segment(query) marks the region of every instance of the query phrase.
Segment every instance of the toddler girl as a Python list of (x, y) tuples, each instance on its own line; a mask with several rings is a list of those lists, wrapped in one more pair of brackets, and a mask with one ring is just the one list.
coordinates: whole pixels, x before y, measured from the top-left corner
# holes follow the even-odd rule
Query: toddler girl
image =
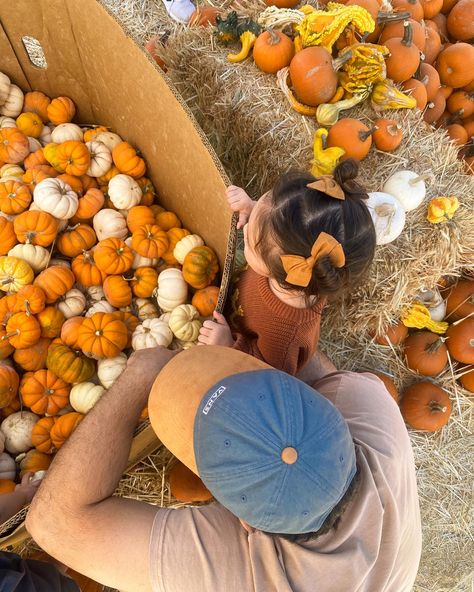
[(364, 188), (354, 181), (358, 171), (358, 162), (350, 159), (339, 164), (333, 174), (316, 178), (306, 172), (290, 172), (280, 177), (273, 189), (254, 202), (242, 189), (232, 186), (227, 189), (228, 203), (233, 211), (239, 212), (238, 228), (243, 227), (247, 267), (241, 274), (231, 299), (230, 326), (223, 315), (214, 312), (214, 321), (205, 321), (200, 333), (199, 343), (234, 347), (261, 359), (273, 367), (295, 375), (314, 354), (319, 338), (321, 312), (327, 301), (358, 284), (373, 259), (375, 247), (375, 232), (372, 220), (364, 201), (368, 197)]

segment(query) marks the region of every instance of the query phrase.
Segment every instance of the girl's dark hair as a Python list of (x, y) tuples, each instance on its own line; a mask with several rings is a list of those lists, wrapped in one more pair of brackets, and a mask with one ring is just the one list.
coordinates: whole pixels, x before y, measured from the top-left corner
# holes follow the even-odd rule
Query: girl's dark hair
[[(334, 172), (334, 178), (344, 191), (345, 199), (341, 200), (332, 197), (318, 190), (308, 188), (307, 185), (316, 179), (309, 173), (293, 171), (285, 174), (279, 178), (269, 196), (269, 207), (260, 213), (258, 224), (259, 230), (256, 239), (256, 250), (265, 263), (271, 275), (284, 289), (302, 291), (308, 296), (319, 295), (335, 296), (359, 283), (373, 260), (376, 242), (375, 229), (368, 209), (364, 201), (369, 198), (364, 188), (355, 181), (358, 171), (358, 162), (353, 159), (348, 159), (337, 166)], [(310, 283), (305, 289), (286, 282), (286, 273), (281, 262), (280, 254), (288, 254), (309, 257), (315, 240), (322, 231), (331, 235), (341, 243), (345, 254), (345, 265), (341, 268), (334, 267), (328, 256), (319, 259), (315, 265)], [(277, 249), (270, 248), (270, 241), (277, 244)]]

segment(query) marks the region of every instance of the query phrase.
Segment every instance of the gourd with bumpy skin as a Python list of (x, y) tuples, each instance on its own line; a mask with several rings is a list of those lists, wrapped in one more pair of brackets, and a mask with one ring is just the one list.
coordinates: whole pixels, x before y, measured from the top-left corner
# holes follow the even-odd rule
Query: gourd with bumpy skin
[(193, 305), (188, 304), (184, 304), (175, 308), (171, 313), (169, 321), (169, 326), (174, 335), (181, 340), (191, 342), (197, 339), (202, 324), (199, 317), (199, 313)]
[(405, 225), (405, 212), (399, 201), (393, 196), (387, 193), (379, 192), (368, 193), (369, 199), (366, 203), (374, 223), (376, 234), (376, 245), (382, 245), (387, 244), (395, 240), (401, 233)]
[(157, 303), (164, 312), (171, 311), (178, 306), (186, 302), (188, 295), (188, 286), (183, 277), (181, 270), (177, 269), (167, 269), (162, 271), (158, 277)]
[(173, 338), (173, 334), (168, 324), (156, 318), (143, 320), (143, 323), (136, 328), (132, 336), (132, 346), (135, 351), (142, 349), (159, 346), (168, 347), (171, 343)]
[(426, 190), (425, 179), (429, 178), (429, 175), (420, 175), (414, 171), (402, 170), (395, 173), (388, 178), (383, 187), (382, 191), (395, 197), (406, 211), (412, 211), (421, 205), (426, 195)]
[(33, 426), (39, 419), (37, 415), (26, 411), (12, 413), (1, 423), (0, 430), (5, 434), (5, 447), (7, 451), (13, 454), (24, 452), (32, 448), (32, 442), (31, 437)]
[(97, 366), (97, 375), (102, 385), (107, 389), (111, 387), (125, 369), (127, 365), (127, 357), (125, 353), (121, 353), (114, 358), (110, 358), (99, 360)]
[(74, 410), (84, 414), (88, 413), (102, 396), (105, 391), (105, 387), (89, 382), (85, 382), (78, 385), (73, 386), (70, 393), (70, 403)]
[(429, 311), (430, 316), (432, 320), (440, 322), (445, 318), (447, 305), (437, 288), (429, 290), (423, 289), (417, 294), (416, 299), (426, 306)]

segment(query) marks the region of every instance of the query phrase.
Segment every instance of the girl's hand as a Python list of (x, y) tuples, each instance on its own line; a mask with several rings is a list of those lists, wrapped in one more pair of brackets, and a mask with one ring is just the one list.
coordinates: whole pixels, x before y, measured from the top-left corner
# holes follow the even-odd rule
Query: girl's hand
[(217, 312), (215, 310), (213, 314), (215, 321), (209, 320), (205, 321), (200, 330), (200, 333), (198, 339), (198, 345), (218, 345), (230, 347), (234, 345), (234, 340), (232, 336), (230, 328), (224, 316)]
[(239, 218), (237, 226), (237, 229), (242, 228), (247, 222), (255, 203), (242, 188), (235, 186), (229, 186), (226, 191), (226, 195), (229, 206), (233, 212), (239, 212)]

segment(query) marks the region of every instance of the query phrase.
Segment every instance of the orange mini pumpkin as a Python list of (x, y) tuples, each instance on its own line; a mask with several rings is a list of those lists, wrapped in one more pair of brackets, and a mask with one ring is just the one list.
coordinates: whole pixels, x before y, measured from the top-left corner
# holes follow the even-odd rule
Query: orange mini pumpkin
[(450, 325), (446, 333), (448, 350), (452, 358), (464, 364), (474, 364), (474, 317), (469, 317)]
[(38, 342), (29, 348), (20, 349), (15, 350), (13, 356), (14, 361), (25, 371), (34, 372), (38, 370), (46, 368), (46, 362), (48, 349), (52, 339), (41, 337)]
[(128, 334), (126, 325), (115, 317), (113, 313), (105, 313), (99, 312), (94, 314), (90, 318), (85, 318), (78, 330), (78, 345), (84, 353), (98, 359), (116, 357), (126, 346), (128, 339)]
[(96, 264), (92, 252), (85, 252), (73, 259), (71, 266), (77, 282), (85, 287), (96, 286), (102, 285), (107, 275), (107, 274), (100, 269)]
[(72, 412), (58, 417), (50, 432), (50, 436), (52, 444), (56, 449), (60, 449), (61, 447), (70, 436), (84, 418), (83, 414), (76, 412)]
[(22, 162), (28, 155), (30, 151), (28, 139), (25, 134), (15, 127), (10, 128), (0, 128), (0, 161), (10, 164), (14, 164)]
[[(3, 339), (6, 333), (5, 327), (2, 325), (0, 325), (0, 360), (3, 360), (9, 357), (12, 353), (16, 351), (13, 346), (9, 343), (7, 339)], [(22, 350), (17, 350), (20, 351)]]
[(26, 170), (36, 167), (40, 165), (46, 165), (49, 163), (44, 156), (43, 149), (39, 149), (34, 152), (32, 152), (25, 158), (24, 162), (24, 166)]
[(295, 51), (294, 45), (292, 39), (280, 31), (269, 29), (258, 36), (253, 49), (253, 55), (254, 61), (257, 67), (264, 72), (275, 74), (281, 69), (289, 65), (294, 55)]
[(53, 454), (54, 450), (54, 447), (51, 440), (51, 430), (58, 418), (56, 417), (43, 417), (33, 426), (32, 433), (32, 445), (39, 451), (45, 454)]
[(104, 281), (103, 286), (104, 293), (107, 300), (112, 307), (119, 308), (129, 306), (132, 301), (132, 291), (128, 281), (124, 279), (121, 275), (108, 275)]
[(43, 123), (47, 123), (49, 120), (47, 109), (52, 100), (48, 96), (43, 93), (39, 91), (32, 91), (25, 94), (24, 99), (23, 107), (23, 111), (27, 112), (31, 112), (35, 113), (39, 115)]
[(440, 373), (446, 367), (448, 360), (447, 353), (447, 349), (442, 338), (435, 334), (428, 331), (420, 331), (411, 335), (405, 340), (404, 349), (407, 367), (425, 376), (434, 376)]
[(138, 155), (137, 150), (132, 147), (128, 142), (123, 141), (116, 145), (112, 152), (112, 156), (114, 164), (120, 172), (128, 175), (136, 179), (143, 176), (145, 174), (146, 166), (144, 160)]
[(167, 231), (173, 228), (178, 228), (182, 226), (181, 221), (175, 213), (171, 211), (161, 211), (163, 212), (158, 212), (155, 216), (156, 223), (162, 230)]
[(25, 457), (21, 460), (20, 465), (20, 480), (26, 473), (31, 472), (35, 473), (39, 471), (47, 471), (52, 461), (51, 457), (44, 453), (34, 449), (27, 452)]
[(31, 202), (32, 196), (28, 185), (19, 181), (7, 181), (0, 183), (0, 210), (7, 215), (16, 215), (27, 209)]
[(15, 491), (16, 485), (16, 484), (13, 480), (5, 479), (0, 479), (0, 495), (6, 494)]
[(332, 57), (330, 53), (323, 47), (307, 47), (296, 54), (291, 61), (289, 70), (292, 84), (298, 99), (306, 105), (317, 107), (320, 104), (329, 102), (335, 94), (338, 83), (338, 78), (333, 66)]
[(447, 306), (446, 319), (450, 322), (456, 321), (468, 316), (469, 315), (474, 315), (474, 280), (459, 280), (457, 284), (450, 288), (448, 294), (446, 301)]
[(203, 502), (208, 501), (213, 498), (212, 494), (205, 486), (201, 479), (180, 461), (176, 461), (170, 471), (169, 478), (169, 482), (171, 493), (178, 501), (186, 503), (197, 502)]
[(52, 339), (57, 337), (60, 335), (62, 326), (65, 321), (65, 317), (62, 311), (54, 306), (48, 306), (42, 311), (36, 317), (41, 327), (41, 336), (47, 338)]
[(55, 125), (71, 122), (74, 117), (76, 110), (74, 102), (69, 97), (61, 96), (53, 99), (47, 107), (47, 116), (49, 121)]
[(20, 312), (19, 307), (17, 301), (16, 294), (9, 294), (0, 299), (0, 324), (5, 325), (11, 317), (18, 312)]
[(161, 256), (165, 263), (169, 265), (174, 265), (178, 263), (178, 262), (174, 255), (174, 249), (177, 243), (185, 236), (189, 235), (190, 233), (187, 229), (181, 228), (171, 228), (167, 233), (169, 242), (167, 251)]
[(153, 183), (147, 177), (142, 177), (136, 180), (142, 191), (142, 195), (140, 205), (150, 206), (153, 204), (155, 196), (155, 189)]
[(129, 312), (123, 311), (117, 311), (112, 313), (115, 317), (117, 319), (123, 322), (127, 328), (128, 336), (126, 347), (127, 348), (131, 347), (131, 341), (133, 333), (137, 327), (140, 323), (140, 320), (136, 316)]
[(46, 297), (44, 291), (38, 286), (30, 284), (20, 289), (16, 295), (16, 312), (25, 312), (29, 315), (35, 315), (44, 310), (46, 303)]
[(104, 126), (100, 126), (93, 127), (85, 131), (83, 136), (84, 142), (88, 142), (90, 141), (99, 133), (108, 131), (108, 128)]
[(32, 191), (33, 191), (37, 184), (43, 180), (47, 178), (52, 175), (47, 175), (44, 171), (40, 170), (36, 165), (31, 167), (22, 175), (22, 179), (24, 183), (28, 185)]
[(13, 224), (16, 236), (19, 242), (47, 247), (53, 242), (57, 234), (57, 222), (53, 216), (46, 212), (38, 211), (25, 211), (16, 217)]
[(147, 258), (159, 258), (167, 251), (169, 243), (168, 237), (165, 231), (161, 229), (159, 225), (150, 225), (146, 224), (133, 232), (132, 237), (132, 249), (134, 250), (140, 255)]
[(470, 370), (466, 369), (459, 379), (463, 387), (467, 390), (471, 392), (474, 392), (474, 368)]
[(211, 317), (216, 307), (218, 299), (219, 293), (219, 288), (215, 286), (209, 286), (200, 290), (196, 291), (192, 299), (192, 304), (198, 311), (201, 316), (206, 317)]
[(0, 368), (0, 408), (7, 407), (13, 400), (15, 398), (18, 391), (19, 383), (19, 377), (16, 371), (11, 367), (2, 365)]
[(131, 249), (120, 239), (114, 237), (110, 237), (99, 242), (94, 251), (94, 260), (98, 268), (107, 274), (121, 274), (127, 272), (133, 265), (134, 255)]
[(9, 342), (14, 348), (19, 349), (31, 347), (39, 341), (41, 334), (41, 328), (36, 318), (24, 312), (18, 312), (10, 317), (6, 325), (6, 334), (2, 339), (8, 339)]
[[(402, 88), (405, 94), (412, 96), (416, 101), (416, 105), (419, 110), (423, 110), (426, 106), (428, 98), (427, 97), (427, 90), (425, 85), (420, 81), (413, 78), (406, 81), (402, 83)], [(374, 135), (374, 141), (375, 139), (375, 133)]]
[(345, 153), (341, 160), (345, 160), (349, 158), (354, 158), (358, 160), (363, 160), (367, 155), (372, 144), (372, 131), (363, 123), (357, 119), (349, 118), (343, 118), (330, 128), (327, 138), (327, 147), (339, 147), (345, 150)]
[(77, 256), (84, 251), (91, 249), (97, 241), (96, 235), (92, 227), (86, 224), (79, 224), (68, 228), (62, 233), (58, 237), (56, 245), (59, 251), (64, 255), (68, 257), (73, 258)]
[(81, 326), (84, 319), (84, 317), (80, 316), (74, 316), (76, 317), (71, 317), (64, 322), (61, 328), (60, 337), (63, 342), (69, 347), (74, 349), (78, 348), (77, 344), (78, 334), (79, 327)]
[(49, 346), (46, 364), (48, 369), (52, 370), (58, 377), (69, 383), (79, 383), (87, 381), (92, 377), (95, 371), (95, 364), (92, 360), (84, 356), (81, 352), (75, 351), (66, 345), (59, 339), (55, 339)]
[(472, 42), (474, 38), (474, 0), (459, 0), (452, 8), (447, 18), (447, 28), (450, 36), (454, 39), (458, 41)]
[(155, 224), (155, 216), (153, 210), (146, 206), (142, 205), (132, 207), (127, 214), (127, 225), (129, 229), (132, 233), (137, 230), (142, 226), (147, 225), (151, 225)]
[(29, 407), (33, 412), (42, 415), (55, 415), (69, 403), (69, 398), (70, 386), (63, 380), (58, 377), (50, 370), (42, 369), (37, 371), (31, 376), (22, 382), (20, 390), (20, 394), (25, 405)]
[[(387, 152), (391, 152), (397, 149), (403, 138), (403, 130), (396, 120), (383, 118), (379, 118), (374, 122), (375, 130), (372, 135), (376, 148), (379, 150)], [(426, 93), (423, 86), (423, 91)]]
[(219, 270), (219, 266), (216, 254), (209, 246), (200, 246), (192, 249), (186, 256), (183, 262), (182, 273), (185, 280), (189, 285), (197, 289), (202, 289), (210, 285), (215, 278)]
[(75, 281), (74, 273), (68, 268), (63, 266), (54, 265), (41, 272), (35, 279), (34, 284), (42, 288), (45, 294), (47, 304), (52, 304), (72, 288)]
[(410, 426), (416, 429), (429, 432), (433, 432), (438, 430), (448, 422), (451, 412), (452, 406), (448, 394), (442, 389), (431, 382), (425, 381), (413, 385), (404, 392), (400, 405), (400, 409), (405, 420)]
[(420, 62), (420, 51), (413, 41), (413, 30), (411, 25), (406, 21), (404, 24), (404, 32), (403, 37), (395, 37), (387, 40), (384, 44), (389, 50), (390, 54), (386, 60), (387, 76), (395, 82), (402, 82), (407, 80), (415, 74)]
[(437, 60), (437, 69), (439, 73), (442, 84), (455, 88), (460, 88), (470, 83), (474, 77), (474, 46), (464, 42), (460, 42), (449, 46), (441, 51)]
[(390, 325), (386, 326), (383, 332), (374, 336), (375, 343), (386, 346), (393, 345), (399, 345), (405, 340), (408, 335), (408, 328), (400, 321), (395, 324)]
[(133, 278), (130, 284), (134, 296), (141, 298), (150, 298), (157, 287), (158, 275), (157, 271), (151, 267), (140, 267), (135, 270)]
[(26, 136), (35, 138), (39, 138), (43, 129), (44, 125), (39, 115), (35, 113), (31, 112), (23, 112), (17, 117), (16, 121), (16, 125), (19, 130), (23, 132)]
[(90, 164), (90, 154), (86, 145), (82, 142), (75, 140), (69, 140), (62, 143), (57, 147), (56, 156), (59, 166), (63, 170), (67, 173), (76, 176), (86, 174)]
[(83, 185), (82, 187), (82, 182), (80, 178), (67, 173), (61, 173), (57, 178), (61, 180), (65, 183), (69, 185), (74, 192), (79, 195), (82, 191)]
[(17, 238), (14, 229), (14, 224), (5, 217), (0, 217), (0, 255), (5, 255), (18, 243)]
[(399, 393), (394, 382), (390, 376), (383, 372), (372, 370), (370, 372), (379, 378), (383, 383), (391, 397), (398, 403), (399, 397)]

